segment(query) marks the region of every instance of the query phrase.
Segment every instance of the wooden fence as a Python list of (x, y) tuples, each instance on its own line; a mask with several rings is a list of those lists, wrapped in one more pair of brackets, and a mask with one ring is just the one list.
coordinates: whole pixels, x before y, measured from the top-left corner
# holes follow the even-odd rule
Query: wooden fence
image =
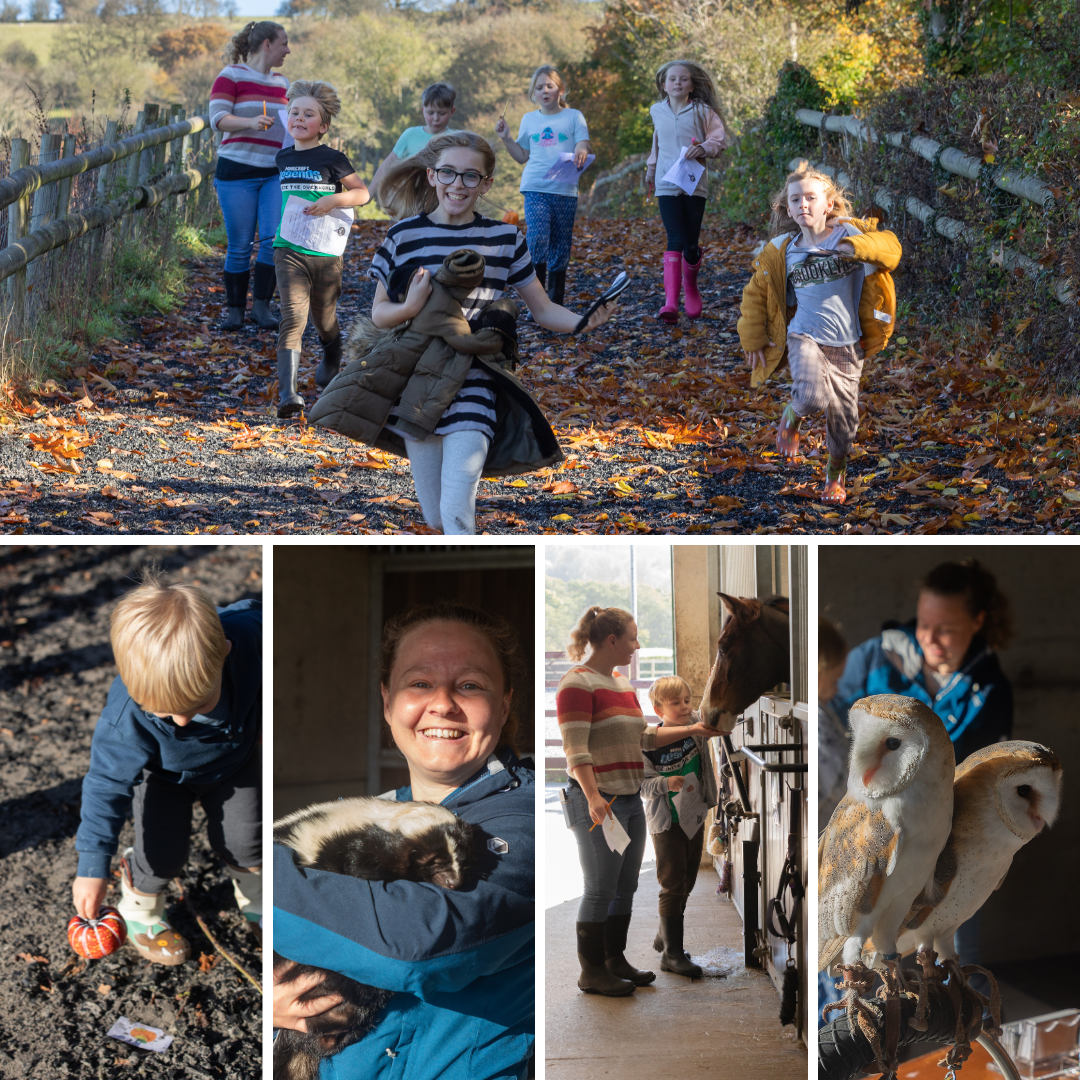
[[(928, 137), (902, 132), (880, 134), (864, 121), (852, 116), (828, 115), (816, 110), (800, 109), (794, 113), (798, 122), (821, 131), (841, 134), (841, 156), (847, 160), (852, 139), (862, 142), (880, 142), (922, 158), (947, 172), (993, 187), (1045, 209), (1055, 205), (1055, 197), (1049, 186), (1037, 178), (1006, 166), (994, 166), (955, 148), (947, 147)], [(821, 161), (815, 167), (851, 191), (862, 190), (874, 203), (887, 211), (903, 210), (915, 217), (929, 230), (952, 240), (974, 246), (980, 238), (968, 224), (946, 215), (915, 197), (860, 183), (840, 166)], [(1078, 303), (1076, 283), (1068, 279), (1052, 276), (1036, 261), (1001, 244), (992, 255), (1006, 270), (1019, 271), (1035, 279), (1047, 281), (1052, 295), (1061, 303)], [(795, 169), (799, 159), (793, 159), (788, 168)]]
[[(171, 105), (167, 110), (148, 102), (136, 118), (133, 133), (118, 140), (118, 121), (109, 121), (99, 146), (76, 155), (73, 134), (42, 134), (37, 164), (32, 164), (29, 140), (12, 139), (9, 174), (0, 181), (0, 213), (6, 209), (6, 246), (0, 247), (0, 283), (7, 283), (4, 307), (8, 332), (18, 339), (33, 316), (28, 293), (41, 293), (48, 280), (48, 267), (41, 257), (89, 233), (94, 254), (106, 258), (113, 234), (104, 227), (119, 222), (122, 239), (133, 239), (139, 230), (138, 215), (176, 197), (195, 193), (195, 209), (206, 199), (214, 166), (215, 139), (206, 114), (185, 118), (183, 106)], [(185, 210), (192, 210), (185, 197)]]

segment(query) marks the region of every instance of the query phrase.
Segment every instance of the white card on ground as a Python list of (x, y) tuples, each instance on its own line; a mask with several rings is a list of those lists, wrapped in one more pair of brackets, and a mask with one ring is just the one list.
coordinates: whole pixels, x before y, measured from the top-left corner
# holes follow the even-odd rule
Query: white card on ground
[(605, 839), (610, 849), (622, 855), (631, 839), (621, 824), (614, 815), (604, 817), (602, 827)]
[(687, 161), (686, 156), (689, 147), (682, 147), (678, 159), (662, 178), (663, 181), (677, 186), (688, 195), (694, 194), (700, 179), (706, 167), (704, 161), (693, 160)]
[(292, 136), (288, 133), (288, 112), (284, 109), (279, 109), (277, 114), (282, 125), (285, 129), (285, 134), (282, 149), (286, 149), (295, 145), (295, 141)]
[(673, 795), (672, 801), (678, 816), (678, 823), (688, 837), (693, 838), (703, 825), (705, 820), (706, 810), (701, 794), (698, 778), (692, 774), (684, 777), (684, 784), (681, 790)]
[(171, 1035), (166, 1035), (163, 1030), (146, 1024), (134, 1023), (125, 1017), (119, 1017), (107, 1034), (107, 1036), (140, 1048), (158, 1052), (166, 1051), (175, 1037)]
[(562, 152), (559, 156), (559, 160), (548, 171), (543, 178), (547, 180), (551, 180), (562, 183), (573, 183), (595, 160), (595, 154), (588, 154), (584, 163), (579, 170), (574, 164), (574, 153)]
[(347, 244), (353, 220), (352, 208), (334, 208), (328, 215), (317, 216), (305, 214), (304, 210), (313, 203), (291, 194), (286, 201), (278, 234), (285, 240), (299, 247), (331, 256), (341, 256)]

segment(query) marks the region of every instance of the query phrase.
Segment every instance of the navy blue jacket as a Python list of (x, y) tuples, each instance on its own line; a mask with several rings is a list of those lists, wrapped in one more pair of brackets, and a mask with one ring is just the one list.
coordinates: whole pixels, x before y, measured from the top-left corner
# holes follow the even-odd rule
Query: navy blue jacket
[(358, 981), (395, 992), (377, 1026), (364, 1039), (323, 1062), (320, 1077), (380, 1080), (414, 1077), (425, 1080), (486, 1080), (524, 1077), (534, 1041), (535, 861), (535, 784), (533, 772), (505, 748), (492, 755), (479, 778), (442, 800), (458, 817), (479, 827), (486, 842), (475, 879), (456, 891), (425, 883), (371, 881), (297, 867), (289, 847), (274, 846), (274, 951), (289, 959), (339, 972)]
[(132, 699), (119, 675), (114, 681), (92, 737), (90, 769), (82, 784), (81, 822), (76, 838), (79, 877), (107, 877), (111, 856), (116, 853), (119, 834), (131, 811), (134, 787), (141, 781), (144, 769), (163, 779), (179, 784), (217, 784), (243, 766), (254, 748), (261, 729), (262, 681), (262, 613), (260, 601), (245, 600), (218, 610), (224, 631), (233, 646), (224, 663), (221, 699), (209, 715), (196, 717), (185, 727), (178, 726), (169, 718), (161, 718), (145, 711)]
[(997, 655), (979, 634), (975, 636), (960, 667), (941, 684), (936, 695), (930, 695), (923, 673), (923, 653), (915, 637), (914, 623), (910, 623), (864, 642), (849, 653), (833, 706), (844, 720), (852, 704), (864, 696), (880, 694), (897, 694), (917, 699), (927, 705), (942, 719), (953, 743), (957, 764), (977, 750), (996, 742), (1011, 738), (1013, 719), (1013, 700), (1011, 684), (1001, 668)]

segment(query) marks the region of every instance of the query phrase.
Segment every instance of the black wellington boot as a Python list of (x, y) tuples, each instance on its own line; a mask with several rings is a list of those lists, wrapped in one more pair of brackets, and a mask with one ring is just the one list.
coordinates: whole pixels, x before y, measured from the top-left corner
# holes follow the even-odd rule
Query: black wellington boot
[(534, 270), (541, 285), (546, 291), (547, 285), (546, 286), (547, 267), (547, 263), (534, 263)]
[(255, 266), (253, 288), (252, 319), (261, 329), (274, 330), (279, 329), (279, 319), (273, 313), (270, 304), (276, 289), (276, 267), (257, 262)]
[(340, 332), (337, 337), (331, 341), (323, 344), (323, 357), (316, 371), (315, 381), (320, 390), (326, 387), (338, 373), (341, 361), (343, 340)]
[(243, 328), (250, 275), (250, 271), (236, 272), (223, 271), (226, 296), (227, 315), (221, 329), (234, 330)]
[(548, 294), (553, 303), (562, 306), (564, 302), (566, 274), (566, 269), (552, 272), (548, 290)]
[(624, 996), (634, 992), (636, 988), (634, 983), (612, 974), (605, 964), (604, 933), (605, 923), (577, 922), (576, 929), (578, 957), (581, 968), (578, 985), (582, 991), (601, 994), (607, 996)]
[(277, 408), (277, 417), (283, 419), (291, 417), (301, 412), (304, 406), (303, 398), (297, 392), (297, 381), (301, 356), (301, 350), (287, 350), (278, 349), (277, 354), (277, 364), (279, 384), (279, 400)]
[(664, 951), (661, 957), (661, 970), (685, 976), (691, 979), (702, 978), (702, 969), (691, 962), (683, 948), (684, 920), (682, 916), (660, 916), (661, 931), (664, 942)]
[(651, 971), (636, 969), (624, 957), (631, 914), (609, 916), (604, 925), (604, 939), (605, 965), (612, 974), (630, 981), (639, 986), (647, 985), (655, 980), (655, 973)]

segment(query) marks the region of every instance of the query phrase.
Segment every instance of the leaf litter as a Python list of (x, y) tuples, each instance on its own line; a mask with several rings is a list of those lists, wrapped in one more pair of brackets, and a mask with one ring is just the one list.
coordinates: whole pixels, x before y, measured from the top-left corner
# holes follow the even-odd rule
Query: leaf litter
[[(752, 390), (736, 333), (739, 304), (756, 238), (747, 230), (704, 228), (703, 319), (670, 327), (654, 318), (662, 300), (657, 264), (665, 243), (658, 219), (580, 221), (567, 283), (568, 305), (581, 310), (623, 268), (635, 279), (612, 323), (580, 339), (546, 332), (522, 312), (520, 377), (535, 395), (559, 436), (567, 460), (526, 476), (480, 481), (477, 529), (491, 533), (921, 533), (1072, 532), (1080, 516), (1078, 398), (1060, 396), (1044, 372), (1025, 361), (1015, 334), (987, 331), (949, 341), (929, 327), (901, 323), (888, 351), (866, 363), (860, 400), (861, 424), (849, 464), (847, 504), (835, 508), (819, 502), (825, 463), (823, 418), (814, 418), (804, 430), (803, 457), (789, 465), (775, 453), (775, 428), (791, 386), (785, 368), (762, 391)], [(247, 324), (239, 334), (221, 331), (220, 257), (191, 265), (189, 297), (179, 313), (134, 319), (131, 341), (105, 341), (65, 384), (50, 380), (33, 395), (4, 386), (0, 448), (0, 528), (9, 533), (319, 534), (326, 533), (426, 534), (407, 462), (298, 421), (280, 422), (274, 416), (276, 335)], [(386, 225), (359, 221), (346, 260), (339, 316), (346, 331), (358, 314), (369, 312), (374, 289), (366, 271)], [(299, 388), (311, 406), (318, 342), (308, 329)]]

